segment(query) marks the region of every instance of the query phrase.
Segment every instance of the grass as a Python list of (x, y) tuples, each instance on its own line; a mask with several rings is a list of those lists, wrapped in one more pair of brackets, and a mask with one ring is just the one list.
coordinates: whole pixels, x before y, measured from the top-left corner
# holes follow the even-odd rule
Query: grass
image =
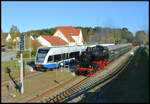
[(19, 93), (15, 91), (12, 93), (16, 94), (16, 97), (15, 98), (11, 98), (3, 102), (13, 102), (22, 101), (20, 100), (28, 97), (32, 97), (35, 96), (39, 93), (41, 93), (47, 89), (54, 86), (59, 85), (53, 81), (56, 80), (59, 82), (60, 82), (71, 79), (75, 76), (73, 76), (69, 73), (67, 72), (63, 72), (57, 71), (57, 77), (56, 74), (56, 70), (54, 70), (52, 71), (44, 72), (41, 74), (37, 76), (31, 78), (24, 81), (24, 94), (22, 95)]
[(146, 49), (144, 50), (146, 53), (149, 59), (149, 46), (144, 48)]
[(2, 67), (1, 65), (1, 69), (2, 73), (5, 72), (5, 68), (8, 67), (12, 69), (13, 70), (15, 70), (19, 68), (19, 67), (16, 66), (16, 64), (18, 64), (17, 60), (11, 60), (13, 61), (1, 62)]
[[(2, 81), (7, 80), (9, 80), (10, 79), (7, 73), (5, 73), (6, 66), (7, 68), (8, 66), (11, 70), (11, 74), (13, 78), (16, 78), (20, 76), (20, 62), (19, 64), (18, 60), (10, 60), (12, 61), (2, 62), (1, 63), (1, 73), (2, 71), (1, 75)], [(30, 71), (25, 69), (24, 71), (26, 76), (28, 73), (33, 73), (31, 72)], [(34, 60), (30, 60), (26, 59), (25, 60), (24, 59), (25, 63), (33, 61)]]

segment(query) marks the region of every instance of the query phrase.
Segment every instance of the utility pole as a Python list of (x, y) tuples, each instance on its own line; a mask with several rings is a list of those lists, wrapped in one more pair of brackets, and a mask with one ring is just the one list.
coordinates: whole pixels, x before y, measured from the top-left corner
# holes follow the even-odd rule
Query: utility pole
[(20, 83), (21, 87), (21, 94), (25, 93), (24, 92), (23, 77), (23, 54), (21, 52), (21, 64), (20, 77), (21, 81), (20, 79), (21, 83), (20, 81), (21, 85)]
[(25, 48), (24, 46), (25, 44), (25, 36), (22, 34), (21, 33), (20, 40), (20, 55), (21, 63), (20, 76), (20, 90), (22, 95), (24, 93), (24, 89), (23, 78), (23, 52)]
[(69, 71), (69, 45), (68, 47), (68, 73)]
[(31, 60), (31, 33), (29, 38), (30, 40), (30, 62)]

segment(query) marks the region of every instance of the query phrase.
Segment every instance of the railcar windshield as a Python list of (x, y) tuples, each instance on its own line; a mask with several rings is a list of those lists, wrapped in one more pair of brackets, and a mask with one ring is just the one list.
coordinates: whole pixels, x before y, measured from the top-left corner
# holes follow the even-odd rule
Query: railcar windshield
[(49, 50), (50, 49), (41, 49), (43, 48), (39, 49), (37, 54), (36, 61), (39, 62), (44, 62), (45, 57), (47, 54)]

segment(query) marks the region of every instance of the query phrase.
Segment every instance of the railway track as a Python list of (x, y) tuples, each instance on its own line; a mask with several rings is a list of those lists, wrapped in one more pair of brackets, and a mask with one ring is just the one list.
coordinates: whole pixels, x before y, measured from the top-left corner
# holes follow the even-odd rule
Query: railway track
[[(30, 73), (25, 76), (24, 79), (28, 79), (34, 77), (35, 76), (37, 76), (43, 73), (41, 72), (36, 72), (38, 71), (31, 73)], [(2, 80), (2, 84), (1, 87), (3, 87), (7, 85), (10, 80), (4, 80), (3, 82)], [(13, 80), (17, 81), (20, 81), (20, 78), (18, 77)]]
[(90, 89), (93, 88), (98, 85), (101, 84), (110, 79), (113, 77), (115, 77), (119, 75), (123, 70), (124, 69), (125, 69), (128, 64), (129, 64), (132, 59), (132, 57), (130, 57), (127, 64), (124, 65), (119, 68), (120, 69), (121, 67), (121, 70), (117, 70), (105, 77), (100, 80), (100, 75), (98, 75), (92, 78), (89, 77), (85, 79), (79, 83), (65, 91), (52, 98), (47, 99), (47, 100), (41, 102), (43, 102), (52, 103), (62, 102), (64, 102), (62, 103), (67, 102), (76, 97), (86, 92)]
[(50, 94), (54, 93), (65, 86), (66, 85), (67, 85), (73, 82), (74, 81), (75, 81), (81, 77), (82, 76), (78, 76), (74, 78), (66, 82), (65, 82), (60, 85), (58, 85), (58, 86), (53, 88), (42, 94), (38, 97), (36, 97), (27, 101), (28, 102), (36, 102), (40, 100), (46, 96), (50, 95)]
[[(63, 88), (63, 86), (68, 85), (74, 81), (78, 79), (80, 79), (78, 78), (82, 76), (79, 76), (75, 77), (72, 81), (72, 79), (64, 83), (63, 84), (56, 87), (52, 89), (51, 89), (44, 93), (39, 96), (27, 101), (28, 102), (35, 102), (39, 101), (43, 98), (46, 97), (55, 92), (61, 88)], [(73, 88), (74, 89), (78, 87), (82, 84), (90, 79), (95, 76), (103, 70), (98, 70), (95, 74), (89, 77), (87, 77), (81, 80), (81, 81), (74, 85), (70, 88), (68, 88), (67, 94), (69, 90), (70, 92)], [(53, 97), (49, 97), (49, 99), (51, 99), (57, 96), (57, 95)], [(112, 64), (115, 60), (111, 62)], [(47, 99), (46, 101), (48, 101)]]
[[(90, 89), (90, 88), (96, 86), (98, 84), (102, 83), (111, 78), (116, 74), (120, 72), (118, 71), (117, 71), (112, 74), (112, 73), (107, 77), (103, 79), (100, 82), (99, 79), (96, 77), (98, 77), (97, 74), (101, 72), (101, 71), (102, 70), (98, 71), (93, 75), (91, 77), (87, 77), (79, 82), (73, 86), (69, 88), (64, 91), (62, 91), (58, 94), (57, 94), (54, 96), (50, 96), (50, 95), (58, 90), (64, 86), (68, 84), (70, 84), (74, 81), (70, 80), (64, 83), (60, 86), (60, 85), (52, 89), (51, 89), (44, 93), (39, 96), (27, 101), (28, 102), (36, 102), (38, 101), (52, 103), (59, 102), (60, 100), (65, 99), (68, 97), (66, 96), (71, 96), (72, 94), (72, 96), (78, 92), (85, 92), (81, 90), (87, 90), (87, 88)], [(120, 56), (107, 65), (108, 66), (110, 66), (112, 64), (122, 56), (124, 55), (122, 55)], [(73, 79), (75, 80), (79, 78), (78, 76)], [(92, 77), (94, 77), (95, 75), (96, 79), (92, 79)], [(48, 97), (46, 99), (42, 100), (44, 97)], [(92, 81), (88, 82), (91, 78)], [(128, 53), (127, 51), (126, 55)], [(89, 87), (90, 85), (91, 87)]]
[[(97, 85), (101, 84), (110, 79), (113, 77), (118, 76), (119, 74), (123, 69), (124, 68), (129, 64), (132, 58), (131, 57), (133, 56), (130, 56), (129, 60), (128, 58), (128, 64), (127, 62), (124, 66), (120, 66), (122, 67), (122, 70), (117, 70), (112, 73), (111, 73), (106, 77), (104, 77), (104, 78), (100, 80), (99, 75), (96, 75), (97, 73), (96, 74), (95, 72), (95, 77), (91, 78), (91, 77), (86, 78), (80, 82), (78, 83), (74, 86), (70, 88), (65, 91), (60, 93), (57, 95), (53, 97), (48, 97), (50, 98), (40, 101), (43, 102), (50, 103), (65, 102), (69, 101), (70, 99), (78, 96), (82, 94), (92, 88), (96, 86)], [(114, 63), (119, 57), (118, 58), (111, 62), (112, 63)]]

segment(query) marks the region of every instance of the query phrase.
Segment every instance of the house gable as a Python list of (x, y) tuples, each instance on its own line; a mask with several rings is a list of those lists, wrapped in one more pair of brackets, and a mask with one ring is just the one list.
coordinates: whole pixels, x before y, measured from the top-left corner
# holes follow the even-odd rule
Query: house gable
[(6, 36), (6, 41), (10, 41), (12, 39), (10, 34), (8, 34), (7, 38)]
[(71, 37), (74, 35), (78, 35), (78, 31), (71, 26), (65, 26), (61, 27), (57, 27), (57, 30), (61, 31), (61, 32), (67, 39), (68, 40), (70, 41), (68, 42), (75, 42), (75, 40)]
[(63, 34), (60, 30), (56, 30), (55, 34), (52, 36), (57, 36), (66, 42), (69, 43), (69, 41)]
[(40, 35), (37, 39), (41, 45), (49, 47), (51, 47), (51, 43), (50, 43), (45, 39), (41, 36)]

